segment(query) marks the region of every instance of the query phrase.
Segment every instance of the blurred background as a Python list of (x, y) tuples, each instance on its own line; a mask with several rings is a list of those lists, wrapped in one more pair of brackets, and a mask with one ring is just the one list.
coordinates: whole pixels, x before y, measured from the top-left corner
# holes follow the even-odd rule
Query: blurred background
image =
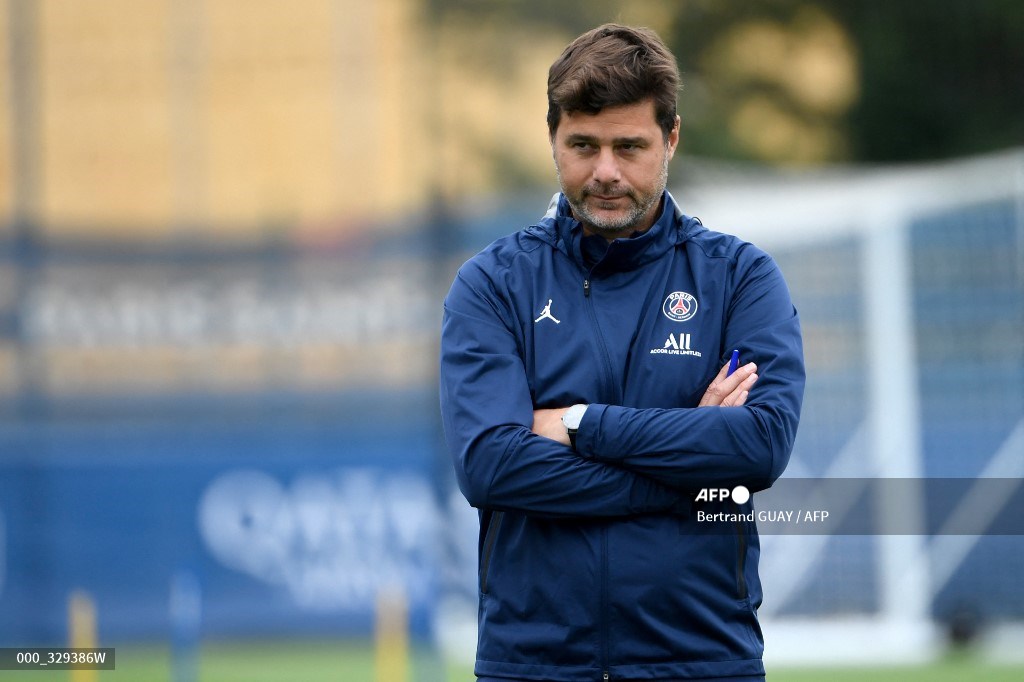
[(657, 29), (677, 56), (683, 76), (681, 149), (671, 168), (670, 189), (688, 215), (757, 243), (777, 257), (803, 317), (809, 377), (804, 415), (788, 477), (991, 477), (1007, 481), (1006, 496), (948, 501), (943, 513), (967, 515), (975, 534), (764, 537), (762, 557), (767, 662), (775, 680), (1010, 680), (1024, 676), (1024, 538), (986, 533), (988, 520), (1019, 496), (1024, 469), (1024, 5), (1014, 0), (912, 2), (855, 0), (561, 2), (453, 0), (0, 0), (0, 646), (116, 645), (118, 666), (100, 679), (470, 680), (476, 606), (476, 515), (454, 487), (437, 415), (436, 363), (441, 301), (456, 267), (488, 242), (536, 221), (556, 187), (545, 125), (547, 68), (573, 36), (608, 20)]

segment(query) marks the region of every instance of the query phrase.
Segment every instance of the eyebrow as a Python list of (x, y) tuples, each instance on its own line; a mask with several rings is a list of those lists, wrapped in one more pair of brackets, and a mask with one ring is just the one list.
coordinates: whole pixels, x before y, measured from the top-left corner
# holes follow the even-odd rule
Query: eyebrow
[[(633, 137), (618, 137), (612, 139), (612, 145), (632, 145), (639, 146), (647, 143), (649, 141), (644, 137), (638, 135)], [(573, 144), (582, 142), (595, 144), (600, 141), (594, 136), (576, 133), (568, 135), (566, 139), (567, 144)]]

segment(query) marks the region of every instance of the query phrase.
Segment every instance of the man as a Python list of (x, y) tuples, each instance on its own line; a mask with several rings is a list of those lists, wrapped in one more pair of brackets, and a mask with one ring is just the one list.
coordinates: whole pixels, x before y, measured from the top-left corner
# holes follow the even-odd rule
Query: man
[[(608, 24), (578, 37), (551, 67), (548, 82), (550, 143), (562, 191), (539, 223), (496, 242), (461, 267), (445, 303), (441, 357), (442, 416), (461, 491), (480, 512), (479, 569), (479, 637), (475, 674), (482, 680), (761, 680), (763, 642), (755, 614), (762, 597), (757, 572), (759, 548), (754, 523), (698, 523), (696, 511), (750, 511), (750, 504), (696, 502), (701, 487), (765, 489), (783, 472), (794, 440), (804, 381), (799, 323), (784, 280), (768, 255), (737, 238), (709, 231), (697, 219), (684, 216), (666, 190), (668, 164), (679, 140), (678, 69), (670, 52), (652, 31)], [(737, 348), (745, 361), (730, 377), (723, 361)]]

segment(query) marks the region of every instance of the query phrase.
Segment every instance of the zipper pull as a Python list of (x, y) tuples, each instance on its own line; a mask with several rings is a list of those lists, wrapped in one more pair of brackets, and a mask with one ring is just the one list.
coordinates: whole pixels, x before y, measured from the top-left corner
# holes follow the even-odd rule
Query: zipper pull
[(590, 296), (590, 284), (589, 279), (584, 279), (583, 286), (585, 298)]
[(603, 672), (602, 678), (604, 682), (608, 682), (609, 679), (610, 681), (610, 676), (608, 672)]

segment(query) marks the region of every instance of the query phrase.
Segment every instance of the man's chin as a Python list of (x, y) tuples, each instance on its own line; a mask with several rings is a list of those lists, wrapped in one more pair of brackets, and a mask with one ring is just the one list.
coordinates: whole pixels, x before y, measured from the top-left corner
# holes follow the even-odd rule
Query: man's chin
[(585, 221), (587, 227), (590, 232), (607, 238), (617, 238), (627, 236), (633, 232), (635, 228), (635, 221), (624, 222), (592, 221)]
[(589, 223), (599, 226), (605, 226), (609, 229), (615, 229), (611, 226), (627, 223), (632, 216), (631, 207), (623, 206), (610, 206), (601, 202), (591, 199), (587, 199), (582, 207), (584, 209), (580, 212)]
[(615, 211), (607, 210), (590, 211), (585, 216), (585, 220), (597, 231), (603, 233), (609, 233), (620, 232), (632, 229), (639, 221), (639, 217), (635, 215), (633, 211), (620, 209)]

